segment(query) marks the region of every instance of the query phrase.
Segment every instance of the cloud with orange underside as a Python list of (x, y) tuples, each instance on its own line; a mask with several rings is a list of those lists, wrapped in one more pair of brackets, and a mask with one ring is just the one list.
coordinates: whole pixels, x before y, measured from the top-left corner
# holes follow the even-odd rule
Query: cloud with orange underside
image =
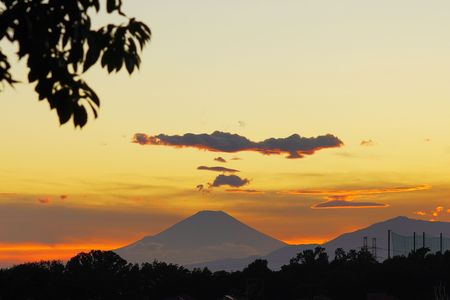
[(405, 187), (393, 187), (383, 188), (361, 189), (348, 190), (346, 189), (332, 189), (310, 190), (292, 190), (280, 192), (280, 194), (291, 195), (316, 195), (327, 201), (316, 204), (310, 208), (317, 209), (327, 209), (334, 208), (332, 209), (363, 208), (384, 208), (390, 206), (386, 204), (373, 202), (363, 202), (353, 201), (357, 198), (366, 197), (373, 197), (377, 195), (392, 193), (398, 193), (419, 191), (431, 189), (431, 185), (417, 185), (419, 186)]
[(294, 159), (297, 158), (302, 158), (306, 155), (311, 155), (322, 149), (340, 147), (344, 144), (340, 139), (333, 135), (329, 134), (308, 138), (295, 134), (285, 138), (271, 138), (258, 142), (254, 142), (243, 136), (238, 135), (225, 132), (216, 131), (211, 134), (195, 134), (189, 133), (182, 135), (169, 135), (161, 134), (152, 136), (142, 133), (136, 133), (133, 138), (132, 142), (142, 145), (155, 145), (170, 146), (178, 148), (190, 147), (213, 152), (217, 152), (234, 153), (244, 151), (258, 152), (267, 155), (279, 155), (286, 154), (288, 158)]

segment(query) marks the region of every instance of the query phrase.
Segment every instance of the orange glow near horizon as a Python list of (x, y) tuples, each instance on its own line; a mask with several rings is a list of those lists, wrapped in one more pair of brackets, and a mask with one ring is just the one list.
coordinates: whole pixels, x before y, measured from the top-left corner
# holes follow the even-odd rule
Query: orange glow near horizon
[(110, 242), (112, 243), (75, 244), (33, 244), (35, 243), (26, 244), (0, 243), (0, 262), (8, 262), (11, 264), (16, 264), (46, 260), (67, 260), (81, 252), (86, 252), (92, 250), (107, 250), (116, 249), (126, 244), (127, 243)]
[(307, 238), (296, 238), (282, 239), (282, 241), (290, 245), (309, 244), (322, 244), (330, 240), (329, 238), (321, 237), (311, 237)]

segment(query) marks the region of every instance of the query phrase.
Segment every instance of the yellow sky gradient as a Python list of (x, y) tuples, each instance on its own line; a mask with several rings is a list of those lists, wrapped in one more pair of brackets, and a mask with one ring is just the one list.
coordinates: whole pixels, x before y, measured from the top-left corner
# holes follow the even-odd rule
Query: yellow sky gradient
[[(100, 116), (81, 130), (74, 130), (71, 125), (59, 126), (56, 115), (45, 102), (38, 102), (32, 86), (22, 83), (0, 92), (0, 137), (2, 141), (0, 167), (0, 263), (35, 258), (55, 258), (63, 247), (65, 259), (71, 244), (74, 253), (85, 246), (123, 245), (148, 234), (153, 234), (199, 210), (210, 209), (223, 210), (255, 228), (285, 241), (324, 241), (344, 232), (398, 215), (450, 222), (450, 117), (450, 2), (439, 0), (431, 3), (417, 0), (379, 1), (282, 1), (153, 1), (124, 1), (124, 11), (146, 22), (153, 31), (152, 41), (143, 53), (141, 71), (130, 77), (124, 73), (109, 75), (97, 66), (84, 76), (101, 98)], [(142, 146), (131, 142), (135, 133), (181, 135), (187, 133), (211, 133), (216, 130), (239, 134), (257, 142), (271, 137), (283, 138), (295, 133), (309, 138), (330, 133), (344, 141), (344, 147), (321, 150), (302, 159), (287, 159), (282, 155), (268, 156), (253, 152), (219, 153), (159, 146)], [(321, 195), (285, 195), (280, 191), (305, 190), (353, 190), (424, 186), (431, 188), (412, 192), (366, 195), (354, 200), (387, 204), (385, 208), (315, 210), (310, 207), (325, 200)], [(264, 192), (256, 194), (227, 193), (224, 188), (208, 189), (208, 193), (197, 192), (196, 185), (211, 183), (219, 173), (196, 170), (201, 165), (226, 167), (240, 170), (239, 176), (251, 180), (247, 188)], [(13, 65), (19, 80), (25, 80), (24, 62)], [(15, 246), (26, 254), (12, 257), (5, 255)], [(26, 252), (26, 245), (39, 245), (39, 252)], [(226, 165), (213, 161), (218, 155), (227, 158)], [(432, 215), (438, 205), (444, 207), (437, 217)], [(110, 20), (102, 16), (96, 20), (100, 23)]]

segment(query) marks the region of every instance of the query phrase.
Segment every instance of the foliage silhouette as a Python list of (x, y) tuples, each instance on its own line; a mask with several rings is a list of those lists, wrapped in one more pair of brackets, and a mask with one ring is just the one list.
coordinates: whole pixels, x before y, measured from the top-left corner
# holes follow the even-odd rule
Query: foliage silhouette
[(291, 264), (298, 264), (300, 263), (305, 265), (324, 264), (328, 264), (328, 256), (323, 247), (317, 247), (313, 250), (309, 249), (304, 250), (301, 252), (297, 254), (298, 255), (290, 260)]
[(300, 253), (279, 271), (270, 271), (266, 260), (256, 260), (242, 271), (228, 272), (222, 271), (213, 273), (206, 269), (188, 270), (180, 266), (159, 262), (145, 263), (138, 266), (128, 263), (113, 252), (107, 251), (94, 251), (78, 254), (64, 265), (60, 262), (41, 262), (24, 264), (0, 270), (0, 299), (157, 299), (194, 299), (203, 300), (226, 299), (253, 300), (284, 299), (282, 300), (307, 299), (358, 300), (367, 298), (368, 294), (383, 294), (395, 297), (382, 299), (427, 300), (446, 299), (446, 292), (450, 285), (450, 252), (430, 254), (427, 249), (419, 249), (407, 256), (396, 256), (381, 263), (375, 260), (367, 250), (349, 251), (339, 250), (335, 259), (329, 262), (325, 258), (326, 252), (322, 247), (308, 252)]
[[(85, 72), (99, 60), (102, 67), (107, 69), (108, 73), (120, 71), (124, 65), (130, 75), (140, 64), (140, 52), (150, 39), (151, 32), (148, 26), (132, 18), (128, 18), (121, 9), (123, 0), (106, 0), (106, 14), (117, 14), (127, 20), (124, 24), (109, 24), (94, 30), (91, 25), (91, 12), (100, 12), (100, 0), (0, 0), (0, 41), (5, 38), (12, 43), (17, 42), (18, 47), (17, 58), (27, 60), (28, 76), (29, 83), (36, 83), (35, 89), (40, 100), (47, 99), (51, 109), (56, 109), (61, 125), (73, 118), (74, 127), (82, 127), (87, 123), (88, 117), (87, 109), (90, 108), (96, 118), (100, 104), (99, 98), (93, 89), (81, 78), (81, 74)], [(7, 57), (0, 48), (0, 83), (12, 85), (16, 83), (11, 73), (11, 65)]]

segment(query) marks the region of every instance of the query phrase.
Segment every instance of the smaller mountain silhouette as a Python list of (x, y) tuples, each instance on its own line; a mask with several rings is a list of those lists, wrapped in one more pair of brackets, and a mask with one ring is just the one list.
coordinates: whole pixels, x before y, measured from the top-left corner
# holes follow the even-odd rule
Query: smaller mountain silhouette
[(186, 265), (228, 258), (243, 258), (251, 256), (263, 256), (286, 245), (285, 243), (260, 232), (246, 225), (222, 211), (201, 211), (181, 221), (164, 231), (153, 236), (149, 236), (127, 246), (114, 251), (130, 262), (151, 262), (155, 260)]
[[(399, 216), (382, 222), (376, 223), (365, 228), (344, 234), (319, 246), (325, 247), (330, 259), (334, 259), (334, 251), (338, 248), (342, 248), (347, 251), (353, 249), (358, 250), (362, 249), (364, 236), (368, 239), (368, 250), (371, 250), (372, 239), (376, 238), (377, 254), (378, 260), (383, 261), (388, 257), (387, 246), (388, 234), (388, 230), (391, 230), (392, 234), (397, 234), (407, 236), (412, 236), (415, 231), (418, 236), (424, 232), (429, 235), (438, 237), (441, 232), (445, 236), (450, 237), (450, 222), (434, 222), (412, 219), (403, 216)], [(287, 245), (264, 256), (253, 256), (237, 259), (224, 259), (190, 265), (186, 267), (193, 268), (201, 268), (206, 267), (213, 271), (222, 270), (232, 271), (243, 269), (250, 263), (259, 258), (266, 259), (271, 270), (279, 270), (281, 266), (289, 263), (290, 259), (294, 257), (300, 252), (306, 249), (312, 249), (320, 245), (311, 244), (312, 245)], [(391, 255), (394, 255), (393, 249), (393, 245), (391, 242)]]
[[(334, 251), (338, 248), (342, 248), (347, 251), (351, 249), (359, 250), (363, 245), (363, 241), (364, 237), (367, 237), (369, 250), (371, 250), (372, 244), (372, 239), (376, 238), (377, 254), (378, 260), (385, 260), (388, 256), (387, 246), (388, 242), (388, 230), (391, 230), (393, 234), (397, 234), (407, 236), (413, 236), (414, 232), (420, 237), (424, 231), (428, 235), (438, 237), (442, 232), (444, 236), (450, 237), (450, 222), (435, 222), (413, 219), (404, 216), (400, 216), (377, 223), (362, 229), (352, 232), (343, 234), (332, 240), (327, 242), (322, 245), (326, 250), (330, 257), (334, 257)], [(391, 255), (395, 255), (392, 251), (392, 243), (391, 246)]]

